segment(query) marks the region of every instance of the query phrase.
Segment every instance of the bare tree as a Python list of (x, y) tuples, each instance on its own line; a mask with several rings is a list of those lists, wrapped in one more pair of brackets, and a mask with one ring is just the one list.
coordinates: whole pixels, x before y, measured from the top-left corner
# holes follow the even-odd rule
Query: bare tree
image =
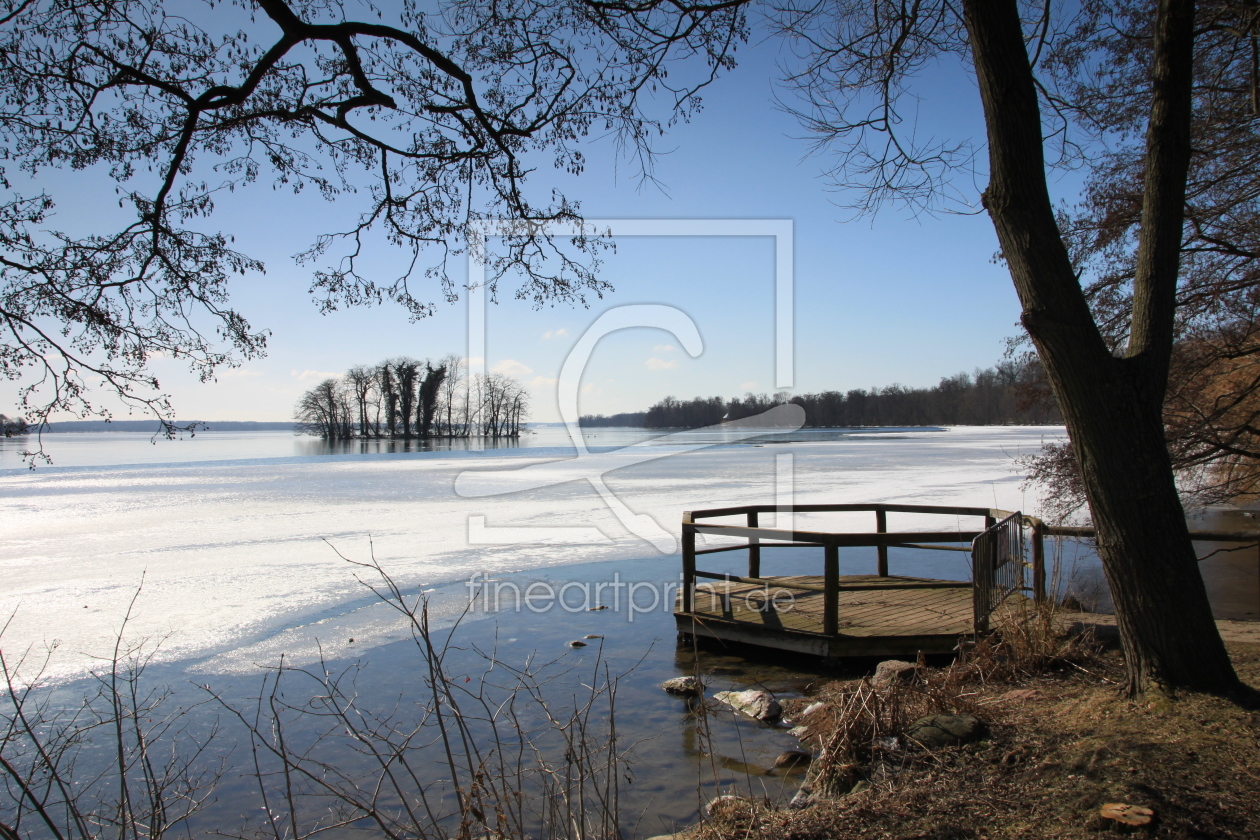
[(353, 438), (353, 410), (350, 396), (344, 383), (337, 379), (326, 379), (303, 395), (296, 408), (295, 415), (299, 430), (330, 440)]
[(467, 381), (466, 365), (463, 359), (454, 353), (442, 358), (438, 363), (447, 371), (438, 394), (438, 409), (437, 413), (439, 434), (454, 437), (464, 434), (465, 423), (463, 419), (463, 403)]
[(1148, 40), (1150, 58), (1140, 77), (1145, 97), (1142, 177), (1140, 195), (1142, 225), (1136, 241), (1128, 342), (1118, 354), (1107, 343), (1091, 312), (1049, 196), (1045, 152), (1047, 113), (1060, 150), (1070, 152), (1071, 109), (1057, 107), (1065, 86), (1051, 90), (1038, 66), (1046, 43), (1055, 40), (1055, 4), (1041, 6), (1025, 21), (1017, 1), (904, 4), (883, 0), (870, 4), (785, 3), (776, 11), (781, 27), (800, 49), (801, 66), (791, 80), (806, 106), (797, 110), (825, 146), (838, 152), (837, 179), (862, 187), (860, 205), (868, 209), (891, 197), (925, 209), (962, 194), (948, 173), (970, 162), (966, 145), (918, 142), (899, 109), (917, 71), (955, 55), (974, 71), (985, 113), (989, 183), (980, 198), (994, 225), (1023, 308), (1022, 321), (1042, 361), (1067, 425), (1098, 536), (1098, 548), (1113, 596), (1127, 660), (1130, 692), (1178, 686), (1214, 691), (1234, 691), (1240, 685), (1216, 629), (1189, 536), (1164, 437), (1162, 411), (1172, 355), (1179, 262), (1191, 144), (1195, 31), (1229, 6), (1205, 4), (1197, 22), (1194, 0), (1163, 0), (1148, 6), (1139, 31), (1113, 25), (1110, 37)]
[(378, 388), (382, 396), (385, 416), (384, 426), (377, 424), (378, 434), (382, 432), (390, 437), (395, 436), (397, 413), (397, 395), (394, 378), (390, 362), (382, 362), (376, 366)]
[(368, 410), (371, 396), (377, 382), (374, 369), (363, 365), (356, 365), (348, 370), (345, 376), (346, 386), (351, 390), (355, 402), (358, 434), (363, 437), (371, 436), (371, 425), (368, 418)]
[[(443, 0), (436, 4), (329, 4), (304, 0), (254, 0), (238, 10), (207, 0), (173, 6), (151, 0), (13, 0), (0, 6), (0, 131), (12, 171), (0, 176), (0, 374), (24, 382), (23, 409), (37, 425), (55, 411), (107, 414), (86, 383), (98, 377), (109, 392), (166, 420), (172, 411), (149, 367), (157, 354), (182, 359), (201, 376), (264, 352), (266, 337), (228, 304), (228, 277), (262, 271), (262, 263), (233, 249), (231, 235), (208, 227), (218, 197), (261, 181), (293, 191), (313, 190), (340, 207), (361, 200), (339, 229), (319, 233), (300, 259), (314, 265), (313, 291), (322, 309), (392, 299), (420, 319), (459, 291), (446, 269), (452, 257), (466, 252), (472, 224), (505, 218), (501, 251), (474, 255), (487, 261), (491, 294), (509, 271), (525, 278), (514, 294), (525, 299), (578, 301), (607, 287), (594, 273), (602, 241), (580, 226), (579, 205), (550, 191), (540, 204), (530, 198), (526, 179), (539, 164), (581, 172), (584, 140), (592, 133), (613, 134), (630, 155), (646, 165), (658, 130), (687, 113), (745, 35), (742, 12), (728, 5), (631, 4), (578, 0)], [(115, 191), (83, 231), (66, 231), (54, 225), (49, 169), (112, 180)], [(380, 237), (404, 254), (402, 269), (383, 282), (362, 275), (359, 258)], [(549, 222), (573, 223), (577, 232), (562, 243), (539, 231)], [(667, 72), (675, 59), (701, 58), (694, 71)], [(93, 192), (71, 192), (77, 203)]]
[[(1197, 504), (1253, 498), (1260, 481), (1260, 314), (1260, 166), (1260, 136), (1254, 126), (1260, 108), (1253, 9), (1234, 3), (1203, 4), (1194, 45), (1196, 70), (1192, 81), (1191, 154), (1188, 170), (1169, 384), (1164, 401), (1164, 424), (1170, 456), (1186, 501)], [(1111, 139), (1104, 152), (1082, 159), (1088, 177), (1080, 204), (1061, 217), (1064, 234), (1100, 331), (1113, 352), (1123, 353), (1130, 338), (1145, 178), (1144, 128), (1152, 94), (1148, 78), (1154, 43), (1149, 5), (1138, 2), (1090, 1), (1048, 51), (1050, 72), (1066, 93), (1060, 101), (1078, 123)], [(1061, 511), (1069, 512), (1086, 504), (1078, 466), (1070, 447), (1049, 446), (1028, 464)]]
[(478, 374), (472, 378), (469, 390), (475, 407), (473, 424), (482, 436), (491, 437), (518, 436), (523, 429), (524, 420), (528, 415), (528, 393), (515, 379), (502, 373), (493, 372), (486, 374)]
[[(304, 394), (295, 411), (300, 430), (329, 439), (377, 436), (411, 438), (415, 437), (480, 435), (494, 437), (521, 435), (528, 415), (529, 393), (517, 380), (500, 373), (484, 374), (469, 378), (460, 357), (449, 355), (436, 364), (402, 356), (371, 367), (355, 366), (340, 380), (329, 378)], [(375, 420), (368, 421), (369, 404), (375, 408)]]

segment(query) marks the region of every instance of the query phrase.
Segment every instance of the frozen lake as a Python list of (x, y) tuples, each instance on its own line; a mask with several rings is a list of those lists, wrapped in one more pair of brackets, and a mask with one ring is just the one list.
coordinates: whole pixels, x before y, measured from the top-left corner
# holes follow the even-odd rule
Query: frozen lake
[[(0, 563), (6, 580), (0, 608), (11, 619), (3, 640), (6, 651), (60, 642), (54, 669), (74, 675), (108, 648), (133, 595), (143, 582), (129, 634), (162, 639), (165, 661), (186, 659), (213, 670), (247, 668), (282, 651), (311, 650), (316, 637), (346, 634), (385, 643), (388, 616), (365, 605), (365, 591), (333, 547), (354, 560), (374, 556), (403, 583), (426, 588), (472, 576), (603, 560), (659, 557), (663, 570), (677, 571), (676, 556), (629, 532), (585, 479), (564, 481), (574, 450), (563, 428), (543, 427), (516, 449), (332, 454), (320, 442), (283, 432), (204, 433), (190, 439), (152, 443), (147, 435), (126, 433), (65, 433), (45, 436), (56, 466), (27, 470), (18, 459), (19, 441), (3, 441), (0, 481)], [(672, 535), (685, 508), (772, 502), (790, 489), (798, 502), (896, 501), (1024, 508), (1027, 504), (1011, 459), (1062, 433), (1058, 428), (1011, 427), (791, 433), (778, 443), (724, 443), (714, 432), (653, 437), (640, 430), (590, 429), (588, 447), (648, 446), (655, 459), (615, 469), (605, 477), (609, 488), (635, 515), (645, 515)], [(507, 469), (554, 461), (555, 486), (483, 498), (464, 498), (455, 491), (456, 477), (468, 470)], [(533, 544), (532, 528), (598, 529), (603, 544)]]
[[(57, 465), (28, 471), (17, 456), (19, 440), (0, 441), (0, 562), (5, 581), (0, 608), (9, 623), (1, 642), (7, 656), (57, 643), (52, 672), (75, 677), (109, 649), (133, 595), (141, 589), (127, 632), (131, 638), (163, 639), (161, 659), (201, 673), (243, 673), (286, 652), (292, 662), (315, 657), (320, 639), (355, 637), (359, 651), (399, 638), (396, 620), (372, 600), (345, 559), (375, 559), (406, 586), (460, 593), (450, 584), (475, 574), (496, 575), (582, 563), (656, 559), (662, 580), (678, 574), (674, 538), (684, 509), (756, 503), (885, 502), (987, 506), (1036, 512), (1036, 499), (1026, 497), (1012, 460), (1063, 434), (1059, 427), (992, 427), (884, 430), (808, 430), (743, 442), (706, 432), (652, 436), (641, 430), (589, 429), (585, 443), (594, 453), (611, 452), (597, 464), (624, 515), (618, 517), (589, 481), (574, 475), (574, 449), (563, 428), (543, 427), (512, 449), (332, 452), (317, 441), (283, 432), (203, 433), (190, 440), (150, 442), (147, 434), (61, 433), (44, 438)], [(489, 497), (464, 493), (516, 487), (511, 474), (493, 473), (530, 466), (533, 488)], [(890, 527), (948, 528), (940, 521), (893, 517)], [(870, 530), (864, 519), (845, 522), (827, 523)], [(463, 607), (454, 593), (438, 611)]]

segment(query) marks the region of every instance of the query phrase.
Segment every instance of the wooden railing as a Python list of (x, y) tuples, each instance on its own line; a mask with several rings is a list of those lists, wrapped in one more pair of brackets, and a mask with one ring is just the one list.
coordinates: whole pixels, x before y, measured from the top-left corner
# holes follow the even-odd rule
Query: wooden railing
[[(973, 507), (896, 504), (809, 504), (805, 505), (753, 505), (683, 512), (682, 524), (682, 612), (693, 613), (696, 578), (703, 578), (821, 592), (824, 597), (824, 632), (833, 636), (838, 630), (839, 576), (839, 547), (876, 547), (878, 576), (889, 577), (888, 547), (899, 547), (940, 550), (970, 551), (970, 542), (991, 525), (1013, 514), (1004, 510)], [(823, 581), (822, 587), (762, 577), (762, 552), (767, 549), (786, 547), (820, 547), (824, 548)], [(759, 527), (760, 513), (791, 513), (874, 512), (875, 532), (849, 533)], [(1030, 529), (1031, 594), (1039, 604), (1046, 599), (1046, 583), (1044, 537), (1095, 537), (1095, 529), (1088, 527), (1051, 526), (1036, 517), (1021, 515), (1022, 525)], [(910, 513), (976, 517), (983, 519), (983, 526), (976, 530), (888, 532), (887, 513)], [(730, 551), (747, 551), (748, 576), (736, 576), (697, 570), (697, 556)], [(1260, 541), (1260, 532), (1190, 531), (1195, 541)], [(696, 549), (696, 534), (708, 534), (746, 539), (745, 543)], [(707, 523), (700, 520), (743, 515), (744, 525)], [(944, 544), (969, 543), (964, 546)]]
[[(968, 543), (999, 518), (1006, 516), (1005, 512), (980, 508), (889, 504), (838, 504), (834, 505), (756, 505), (684, 512), (682, 525), (683, 612), (693, 612), (696, 578), (704, 578), (821, 592), (824, 599), (823, 629), (825, 634), (836, 635), (839, 622), (839, 548), (868, 546), (877, 548), (879, 576), (888, 577), (888, 547), (901, 547), (968, 551), (969, 547), (945, 543)], [(759, 514), (781, 512), (789, 513), (875, 512), (876, 531), (865, 533), (824, 532), (759, 527)], [(782, 547), (823, 547), (823, 586), (762, 578), (762, 551)], [(984, 526), (978, 530), (926, 532), (887, 532), (887, 516), (890, 512), (954, 515), (983, 517)], [(747, 551), (748, 576), (735, 576), (698, 570), (695, 565), (697, 556), (729, 551)], [(742, 538), (747, 542), (726, 546), (696, 549), (696, 534), (706, 534)], [(741, 525), (707, 523), (700, 520), (743, 515), (745, 523)], [(850, 586), (844, 588), (871, 588)]]

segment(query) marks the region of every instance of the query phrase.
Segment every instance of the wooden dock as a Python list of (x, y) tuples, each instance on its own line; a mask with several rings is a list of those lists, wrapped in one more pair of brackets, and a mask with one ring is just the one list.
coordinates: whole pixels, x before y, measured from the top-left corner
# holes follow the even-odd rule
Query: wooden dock
[[(855, 656), (912, 656), (918, 653), (946, 653), (956, 649), (961, 639), (985, 628), (990, 615), (1012, 598), (1043, 597), (1044, 579), (1039, 533), (1028, 543), (1023, 539), (1027, 516), (989, 509), (908, 505), (800, 505), (781, 510), (805, 513), (870, 511), (876, 514), (876, 532), (848, 533), (760, 528), (759, 515), (777, 510), (769, 505), (687, 512), (683, 520), (683, 580), (675, 604), (676, 626), (683, 639), (710, 639), (814, 655), (830, 659)], [(889, 573), (888, 547), (969, 552), (972, 560), (973, 580), (953, 581)], [(784, 546), (820, 548), (822, 575), (774, 576), (761, 572), (766, 551)], [(886, 516), (890, 513), (949, 514), (956, 529), (958, 517), (978, 517), (984, 524), (976, 530), (888, 532)], [(840, 575), (839, 547), (869, 546), (877, 550), (878, 575)], [(747, 552), (748, 574), (742, 577), (697, 569), (698, 556), (729, 551)], [(697, 534), (737, 538), (744, 542), (697, 549)], [(739, 516), (738, 524), (712, 521)]]
[(675, 614), (679, 631), (690, 635), (783, 649), (830, 658), (950, 652), (973, 628), (973, 595), (971, 583), (907, 577), (880, 577), (876, 575), (839, 576), (837, 633), (824, 634), (825, 600), (823, 591), (798, 590), (800, 584), (824, 587), (823, 576), (789, 576), (774, 578), (776, 586), (713, 580), (700, 583), (694, 595), (694, 611), (689, 614), (682, 611), (682, 593), (677, 597)]
[[(907, 656), (954, 651), (961, 638), (988, 630), (991, 617), (1018, 604), (1040, 604), (1047, 598), (1043, 540), (1047, 537), (1093, 538), (1094, 528), (1053, 526), (1019, 512), (967, 507), (880, 504), (758, 505), (686, 512), (682, 524), (683, 579), (673, 609), (680, 638), (720, 640), (833, 658), (854, 656)], [(888, 547), (968, 552), (972, 580), (961, 582), (910, 576), (912, 563), (890, 574)], [(857, 533), (760, 528), (760, 515), (778, 513), (874, 513), (876, 531)], [(819, 548), (822, 575), (775, 576), (762, 573), (763, 554), (779, 547)], [(954, 531), (888, 531), (889, 513), (946, 515)], [(839, 548), (874, 547), (877, 575), (840, 575)], [(747, 575), (740, 576), (697, 569), (699, 556), (732, 551), (747, 552)], [(1194, 541), (1251, 542), (1260, 539), (1260, 532), (1190, 531)], [(721, 537), (723, 544), (698, 549), (697, 536)], [(976, 530), (961, 529), (963, 516), (975, 522)]]

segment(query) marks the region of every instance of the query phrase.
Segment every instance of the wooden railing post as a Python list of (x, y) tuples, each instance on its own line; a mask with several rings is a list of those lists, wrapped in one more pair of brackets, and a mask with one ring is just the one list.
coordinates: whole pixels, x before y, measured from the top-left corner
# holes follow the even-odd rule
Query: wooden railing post
[(685, 512), (683, 517), (682, 532), (682, 565), (683, 569), (682, 592), (682, 612), (689, 614), (693, 612), (693, 604), (696, 562), (695, 547), (696, 535), (690, 512)]
[(1046, 600), (1046, 584), (1044, 554), (1044, 544), (1043, 523), (1039, 520), (1033, 520), (1032, 532), (1033, 592), (1035, 604), (1042, 605)]
[[(878, 545), (878, 567), (877, 572), (880, 577), (888, 577), (888, 547), (884, 544)], [(876, 508), (876, 518), (877, 532), (882, 534), (887, 532), (887, 517), (886, 512), (882, 506)]]
[(995, 535), (987, 533), (988, 527), (986, 532), (972, 542), (972, 551), (973, 633), (978, 634), (987, 631), (990, 602), (990, 591), (992, 583), (992, 575), (993, 555), (995, 551)]
[[(748, 577), (760, 577), (760, 556), (759, 538), (755, 537), (749, 537), (748, 560)], [(747, 515), (747, 525), (751, 528), (756, 528), (759, 524), (759, 517), (757, 511), (750, 511)]]
[(838, 631), (839, 570), (838, 555), (838, 546), (829, 543), (825, 546), (824, 583), (824, 633), (828, 635), (836, 635)]

